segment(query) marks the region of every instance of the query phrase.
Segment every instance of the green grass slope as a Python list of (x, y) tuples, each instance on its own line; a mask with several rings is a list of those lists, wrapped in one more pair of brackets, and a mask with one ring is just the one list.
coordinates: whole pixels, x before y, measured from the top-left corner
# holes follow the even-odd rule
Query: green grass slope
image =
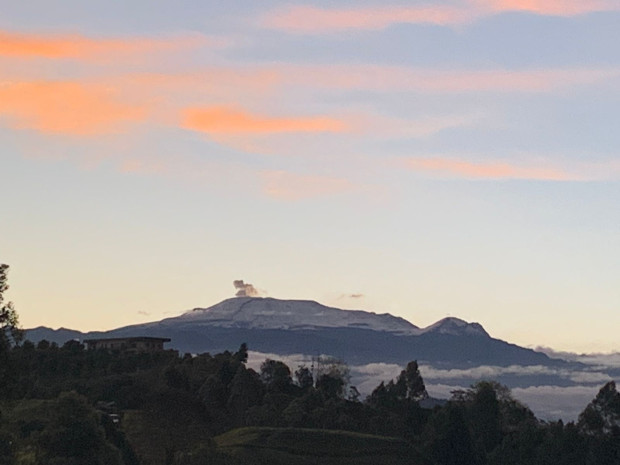
[(312, 465), (316, 464), (329, 465), (424, 465), (428, 463), (411, 445), (401, 439), (377, 436), (341, 431), (289, 428), (273, 428), (252, 427), (233, 430), (215, 438), (218, 449), (242, 463), (249, 465)]

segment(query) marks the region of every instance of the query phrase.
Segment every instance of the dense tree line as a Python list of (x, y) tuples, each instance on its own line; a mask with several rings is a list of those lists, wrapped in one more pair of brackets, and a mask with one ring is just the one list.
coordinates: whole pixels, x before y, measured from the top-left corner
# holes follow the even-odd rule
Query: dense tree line
[(175, 352), (133, 353), (87, 350), (76, 340), (60, 346), (43, 341), (36, 345), (27, 341), (4, 352), (12, 375), (4, 380), (0, 392), (0, 464), (193, 464), (214, 462), (219, 453), (210, 438), (240, 426), (298, 427), (349, 431), (404, 438), (417, 447), (428, 463), (482, 465), (509, 464), (620, 464), (620, 397), (613, 382), (606, 384), (575, 423), (545, 422), (538, 420), (529, 409), (514, 399), (507, 388), (491, 381), (479, 382), (467, 390), (456, 392), (445, 405), (429, 409), (420, 407), (419, 402), (427, 396), (416, 362), (411, 362), (396, 379), (379, 385), (363, 402), (347, 389), (346, 366), (338, 363), (318, 376), (305, 366), (292, 370), (280, 360), (265, 360), (258, 372), (247, 367), (247, 348), (244, 344), (236, 352), (180, 356)]

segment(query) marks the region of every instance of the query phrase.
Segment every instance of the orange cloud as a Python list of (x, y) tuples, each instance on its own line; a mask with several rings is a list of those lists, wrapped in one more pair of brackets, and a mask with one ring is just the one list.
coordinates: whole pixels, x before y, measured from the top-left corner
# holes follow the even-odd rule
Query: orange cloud
[(120, 102), (113, 90), (103, 86), (87, 85), (74, 82), (44, 82), (0, 82), (0, 117), (4, 117), (10, 127), (17, 129), (31, 129), (45, 133), (54, 133), (85, 136), (118, 132), (122, 123), (145, 120), (145, 107)]
[(471, 15), (466, 9), (446, 6), (416, 7), (393, 6), (338, 9), (332, 8), (326, 9), (309, 6), (293, 6), (274, 11), (264, 16), (261, 20), (261, 25), (271, 28), (297, 33), (314, 33), (340, 31), (352, 29), (371, 30), (380, 30), (397, 23), (426, 23), (443, 25), (461, 23), (470, 19)]
[(227, 107), (208, 107), (204, 108), (189, 108), (184, 111), (183, 126), (190, 129), (203, 132), (219, 134), (248, 133), (274, 133), (297, 132), (339, 132), (346, 129), (344, 123), (336, 119), (320, 117), (286, 118), (277, 118), (254, 115), (239, 109)]
[(117, 58), (123, 56), (153, 52), (176, 50), (180, 48), (191, 48), (215, 42), (201, 35), (196, 34), (191, 36), (171, 38), (132, 38), (94, 39), (78, 34), (67, 35), (53, 34), (44, 35), (40, 34), (26, 34), (0, 31), (0, 56), (27, 57), (39, 57), (56, 59), (67, 58), (85, 60), (90, 60), (100, 58), (104, 56)]
[(522, 179), (556, 181), (567, 181), (582, 180), (580, 177), (572, 175), (564, 171), (553, 168), (545, 168), (526, 166), (519, 166), (508, 163), (494, 162), (477, 162), (477, 163), (454, 159), (444, 158), (411, 158), (406, 161), (406, 165), (411, 169), (415, 171), (433, 173), (440, 176), (474, 179)]
[(291, 201), (343, 193), (354, 190), (353, 184), (348, 180), (344, 178), (310, 175), (301, 175), (284, 171), (266, 171), (261, 173), (263, 184), (263, 190), (266, 195), (278, 199)]

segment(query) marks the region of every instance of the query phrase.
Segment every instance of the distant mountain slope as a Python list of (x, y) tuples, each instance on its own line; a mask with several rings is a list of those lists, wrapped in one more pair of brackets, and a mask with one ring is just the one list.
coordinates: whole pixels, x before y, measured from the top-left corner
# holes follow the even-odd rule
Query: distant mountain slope
[(75, 339), (83, 340), (85, 333), (78, 331), (64, 328), (60, 328), (55, 330), (44, 326), (40, 326), (38, 327), (26, 330), (26, 339), (34, 342), (38, 342), (42, 340), (46, 340), (61, 345), (70, 340)]

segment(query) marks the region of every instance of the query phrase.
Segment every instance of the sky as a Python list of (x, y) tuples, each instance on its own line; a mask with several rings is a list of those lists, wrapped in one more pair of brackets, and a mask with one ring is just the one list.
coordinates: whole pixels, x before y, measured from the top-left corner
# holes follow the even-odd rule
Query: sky
[(290, 299), (312, 299), (331, 306), (393, 313), (423, 327), (449, 315), (481, 323), (492, 336), (522, 345), (581, 352), (620, 352), (616, 329), (620, 326), (620, 111), (620, 3), (616, 0), (400, 0), (203, 1), (0, 0), (0, 262), (10, 264), (8, 299), (14, 302), (24, 328), (42, 325), (87, 330), (107, 329), (174, 316), (195, 307), (207, 307), (235, 294), (234, 279), (253, 284), (262, 296)]

